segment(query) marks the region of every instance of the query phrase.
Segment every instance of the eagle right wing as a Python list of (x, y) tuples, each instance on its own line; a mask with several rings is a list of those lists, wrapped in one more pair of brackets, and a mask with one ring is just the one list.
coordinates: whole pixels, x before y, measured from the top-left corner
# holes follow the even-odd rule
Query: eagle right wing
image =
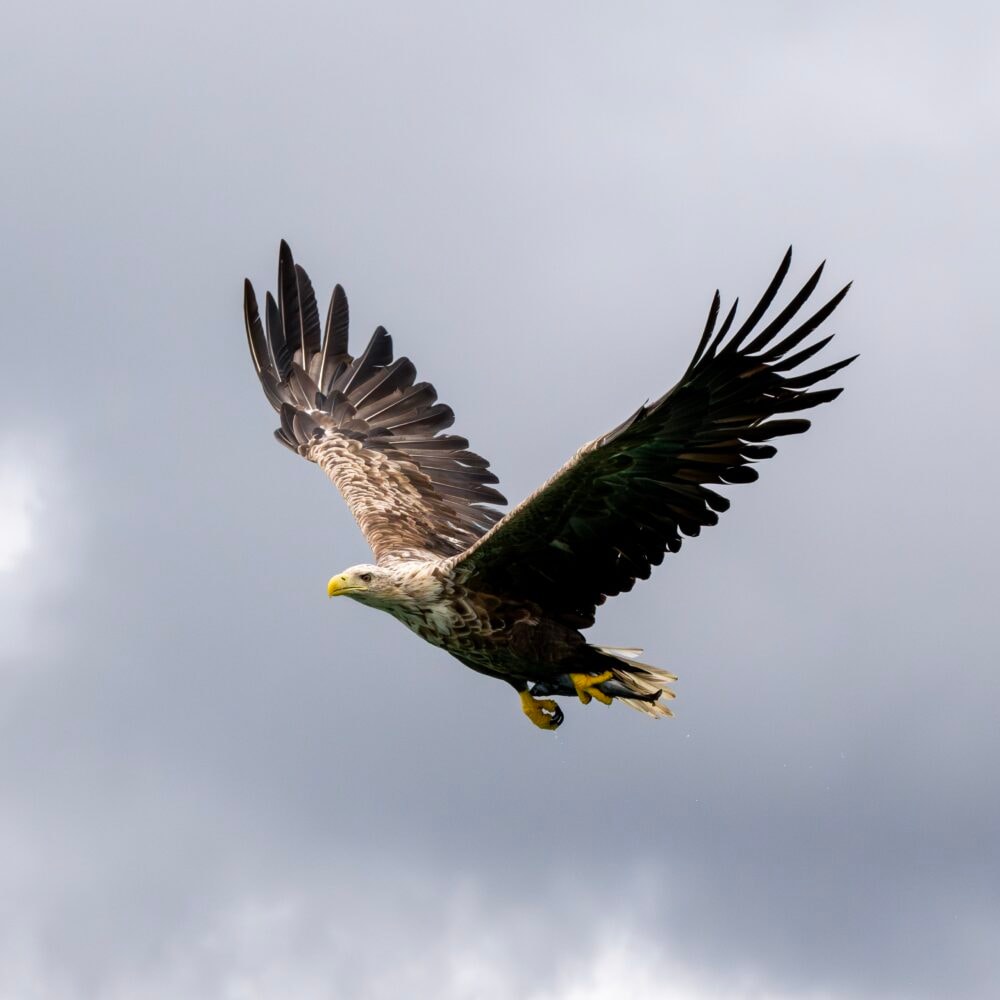
[(454, 422), (453, 410), (437, 401), (436, 389), (427, 382), (415, 383), (416, 369), (406, 357), (393, 360), (392, 339), (381, 326), (357, 358), (348, 353), (348, 305), (342, 287), (336, 286), (322, 335), (314, 291), (306, 272), (294, 262), (288, 244), (281, 241), (277, 301), (268, 293), (264, 329), (251, 283), (245, 282), (244, 308), (249, 350), (266, 396), (280, 415), (281, 426), (275, 433), (278, 440), (303, 457), (319, 464), (342, 493), (379, 561), (396, 556), (424, 558), (447, 557), (463, 551), (499, 519), (500, 513), (491, 505), (507, 502), (492, 486), (497, 480), (485, 459), (468, 450), (467, 439), (440, 433)]
[(719, 484), (754, 482), (758, 474), (750, 463), (773, 456), (777, 449), (762, 442), (807, 430), (810, 421), (788, 416), (837, 397), (841, 388), (806, 391), (852, 362), (854, 357), (817, 369), (793, 374), (831, 340), (830, 336), (794, 353), (801, 342), (829, 316), (847, 293), (849, 285), (791, 332), (776, 340), (808, 300), (823, 273), (822, 265), (776, 317), (748, 341), (780, 288), (792, 260), (790, 248), (768, 288), (740, 328), (726, 341), (735, 316), (735, 303), (713, 338), (721, 301), (716, 291), (702, 339), (681, 382), (652, 404), (643, 406), (618, 427), (584, 446), (564, 467), (449, 564), (459, 580), (476, 591), (531, 600), (567, 624), (580, 628), (593, 624), (596, 607), (608, 597), (627, 591), (662, 561), (665, 551), (677, 552), (684, 536), (697, 536), (703, 526), (715, 524), (730, 501), (711, 488)]

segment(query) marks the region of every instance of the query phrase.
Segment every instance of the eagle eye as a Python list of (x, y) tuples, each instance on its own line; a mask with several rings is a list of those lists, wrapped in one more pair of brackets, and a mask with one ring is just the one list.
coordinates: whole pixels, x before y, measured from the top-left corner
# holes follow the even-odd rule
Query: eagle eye
[(371, 582), (372, 578), (372, 573), (364, 573), (360, 575), (360, 581), (367, 583)]

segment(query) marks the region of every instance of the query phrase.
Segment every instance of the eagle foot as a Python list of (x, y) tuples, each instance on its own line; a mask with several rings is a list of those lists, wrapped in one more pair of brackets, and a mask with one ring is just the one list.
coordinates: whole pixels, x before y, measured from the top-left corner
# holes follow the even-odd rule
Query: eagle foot
[(607, 671), (601, 674), (595, 675), (576, 673), (570, 673), (569, 676), (579, 699), (583, 704), (588, 704), (594, 698), (606, 705), (612, 704), (613, 698), (600, 690), (598, 686), (612, 679), (613, 675), (611, 671)]
[(548, 699), (534, 699), (528, 691), (519, 692), (523, 711), (532, 723), (541, 729), (554, 730), (560, 726), (564, 718), (562, 710), (554, 700)]

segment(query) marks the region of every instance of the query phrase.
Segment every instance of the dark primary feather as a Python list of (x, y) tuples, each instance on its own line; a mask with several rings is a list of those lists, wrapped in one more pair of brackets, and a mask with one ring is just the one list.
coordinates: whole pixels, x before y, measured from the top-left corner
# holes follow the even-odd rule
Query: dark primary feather
[(314, 365), (317, 384), (326, 384), (328, 367), (334, 372), (339, 364), (345, 364), (349, 361), (348, 350), (348, 337), (349, 313), (346, 295), (342, 287), (337, 283), (332, 294), (324, 329), (321, 353)]
[(452, 425), (455, 416), (449, 406), (438, 403), (434, 386), (416, 380), (416, 369), (406, 357), (393, 361), (391, 336), (380, 326), (357, 359), (348, 354), (348, 303), (342, 287), (335, 286), (322, 334), (314, 291), (306, 272), (295, 263), (287, 243), (282, 241), (279, 254), (278, 297), (265, 296), (266, 327), (262, 323), (252, 285), (246, 280), (244, 298), (246, 330), (252, 359), (266, 396), (281, 416), (277, 439), (302, 456), (321, 463), (344, 493), (379, 559), (404, 550), (421, 550), (429, 555), (450, 556), (462, 551), (501, 517), (491, 505), (507, 503), (493, 486), (497, 481), (486, 459), (468, 450), (468, 440), (442, 432)]
[(790, 248), (770, 285), (740, 328), (726, 339), (735, 317), (735, 305), (716, 332), (721, 300), (716, 292), (702, 337), (683, 379), (662, 397), (638, 410), (617, 428), (585, 446), (543, 486), (452, 562), (462, 582), (476, 591), (531, 600), (569, 626), (587, 627), (605, 598), (631, 589), (636, 579), (645, 579), (668, 551), (677, 552), (684, 536), (696, 536), (703, 527), (715, 524), (730, 502), (715, 490), (719, 485), (752, 482), (758, 477), (753, 462), (772, 457), (777, 449), (761, 442), (807, 430), (810, 421), (790, 415), (834, 399), (841, 389), (806, 390), (844, 368), (853, 358), (790, 377), (784, 376), (809, 360), (830, 338), (789, 355), (838, 306), (850, 285), (778, 340), (814, 291), (822, 272), (822, 265), (774, 319), (748, 341), (776, 296), (792, 262)]

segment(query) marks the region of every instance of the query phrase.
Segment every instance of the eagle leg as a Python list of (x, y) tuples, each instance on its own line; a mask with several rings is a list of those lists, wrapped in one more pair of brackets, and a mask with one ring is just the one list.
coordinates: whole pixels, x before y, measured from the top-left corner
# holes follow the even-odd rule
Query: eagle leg
[(556, 702), (550, 699), (534, 699), (527, 689), (519, 691), (523, 711), (533, 724), (540, 728), (548, 730), (556, 730), (561, 724), (564, 717), (562, 711)]
[(569, 676), (580, 702), (587, 705), (593, 697), (602, 703), (608, 705), (612, 704), (613, 698), (599, 689), (599, 685), (611, 680), (614, 676), (610, 670), (598, 675), (579, 673), (570, 673)]

